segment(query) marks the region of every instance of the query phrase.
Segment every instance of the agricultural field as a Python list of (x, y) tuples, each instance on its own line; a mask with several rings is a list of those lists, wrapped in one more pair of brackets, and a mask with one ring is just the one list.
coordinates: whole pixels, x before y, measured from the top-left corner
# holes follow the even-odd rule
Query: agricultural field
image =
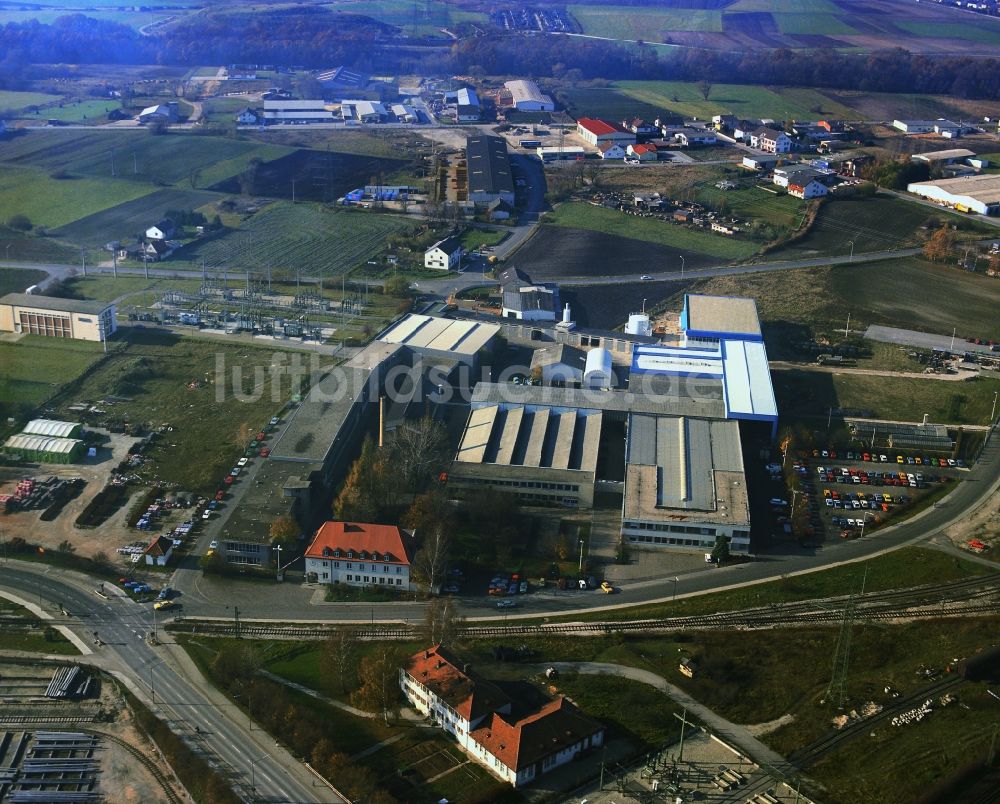
[[(775, 252), (770, 256), (785, 259), (805, 258), (828, 255), (848, 255), (853, 241), (855, 253), (900, 249), (919, 245), (930, 231), (937, 228), (944, 222), (954, 222), (954, 216), (894, 197), (880, 195), (872, 198), (854, 199), (849, 198), (828, 200), (821, 209), (809, 233), (799, 240)], [(970, 227), (958, 233), (960, 237), (977, 238), (988, 235), (989, 229)]]
[(6, 163), (0, 171), (0, 219), (7, 219), (16, 214), (25, 215), (34, 226), (53, 229), (146, 195), (152, 191), (153, 186), (130, 181), (116, 181), (93, 177), (66, 179), (54, 178), (43, 170), (35, 168), (15, 167)]
[(57, 95), (38, 92), (26, 92), (1, 90), (0, 95), (0, 113), (15, 112), (34, 106), (40, 106), (61, 100), (61, 96)]
[[(776, 328), (778, 339), (768, 347), (780, 347), (786, 326), (802, 327), (802, 334), (829, 333), (833, 327), (844, 328), (848, 312), (852, 317), (852, 328), (863, 329), (872, 324), (902, 327), (944, 335), (956, 327), (958, 337), (983, 337), (1000, 341), (1000, 321), (995, 313), (1000, 305), (1000, 281), (913, 257), (854, 265), (764, 272), (750, 275), (721, 277), (703, 280), (696, 286), (699, 293), (753, 297), (756, 301), (766, 337)], [(921, 288), (919, 295), (912, 291)]]
[[(253, 429), (266, 422), (291, 394), (287, 379), (283, 386), (272, 386), (271, 364), (274, 352), (245, 344), (201, 340), (131, 327), (116, 340), (114, 353), (72, 390), (61, 393), (52, 403), (57, 416), (80, 418), (66, 408), (82, 400), (98, 401), (113, 394), (119, 399), (107, 406), (106, 418), (138, 422), (154, 428), (166, 423), (174, 428), (168, 439), (161, 439), (149, 453), (152, 461), (144, 468), (161, 479), (197, 493), (211, 493), (242, 450), (236, 443), (243, 424)], [(243, 400), (234, 394), (237, 367), (242, 373), (236, 389), (247, 396)], [(255, 366), (261, 373), (264, 385), (254, 389)]]
[(871, 51), (886, 50), (905, 42), (908, 50), (917, 53), (953, 53), (956, 47), (974, 48), (975, 55), (996, 55), (1000, 46), (1000, 25), (995, 18), (955, 13), (955, 9), (933, 3), (916, 4), (894, 0), (875, 0), (862, 6), (850, 0), (740, 0), (733, 2), (668, 3), (671, 7), (648, 9), (607, 1), (602, 3), (569, 5), (569, 10), (587, 34), (625, 40), (721, 50), (817, 49), (822, 48)]
[(567, 10), (580, 24), (585, 34), (636, 41), (661, 41), (668, 31), (699, 31), (722, 32), (722, 12), (716, 9), (633, 7), (626, 8), (610, 5), (568, 5)]
[[(219, 195), (199, 190), (163, 189), (145, 193), (139, 197), (76, 219), (69, 223), (54, 230), (52, 234), (63, 239), (93, 248), (97, 248), (110, 241), (131, 239), (143, 233), (169, 210), (176, 209), (192, 210), (219, 200)], [(137, 188), (141, 186), (131, 182), (115, 186)], [(98, 180), (84, 180), (97, 184)]]
[(69, 124), (86, 124), (93, 125), (106, 122), (108, 113), (121, 107), (118, 101), (112, 99), (92, 100), (94, 99), (83, 100), (64, 101), (41, 108), (36, 114), (23, 116), (27, 119), (54, 120)]
[(18, 261), (40, 263), (72, 263), (79, 259), (80, 255), (79, 250), (63, 244), (49, 237), (40, 237), (10, 229), (4, 226), (0, 226), (0, 253), (5, 261)]
[(755, 244), (728, 238), (658, 220), (626, 216), (621, 212), (578, 202), (563, 203), (546, 215), (547, 225), (599, 232), (618, 237), (649, 242), (674, 248), (686, 253), (699, 254), (708, 259), (731, 261), (745, 258), (756, 252), (757, 248)]
[(83, 341), (56, 339), (39, 336), (24, 336), (16, 340), (0, 340), (0, 388), (4, 389), (0, 397), (0, 415), (4, 420), (9, 416), (19, 417), (27, 413), (59, 390), (62, 386), (78, 377), (103, 355), (102, 344)]
[(415, 223), (399, 216), (352, 210), (326, 210), (313, 205), (278, 202), (245, 220), (238, 230), (230, 230), (218, 236), (195, 241), (181, 249), (170, 262), (182, 269), (184, 261), (199, 268), (203, 261), (211, 268), (225, 265), (258, 271), (269, 270), (276, 276), (294, 277), (297, 270), (303, 276), (335, 276), (349, 272), (385, 249), (387, 235), (411, 229)]
[(485, 25), (488, 21), (487, 14), (480, 12), (467, 11), (443, 0), (434, 0), (421, 4), (416, 12), (410, 0), (335, 0), (324, 7), (337, 12), (365, 15), (386, 24), (395, 26), (412, 36), (429, 36), (442, 37), (441, 28), (450, 28), (462, 22), (470, 22)]

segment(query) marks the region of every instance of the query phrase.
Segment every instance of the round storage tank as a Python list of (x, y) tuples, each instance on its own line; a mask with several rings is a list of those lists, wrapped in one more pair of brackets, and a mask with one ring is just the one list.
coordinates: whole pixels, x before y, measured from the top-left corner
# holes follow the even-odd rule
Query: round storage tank
[(584, 386), (588, 388), (610, 388), (614, 386), (614, 375), (612, 369), (612, 357), (610, 352), (602, 347), (590, 350), (587, 354), (584, 375)]

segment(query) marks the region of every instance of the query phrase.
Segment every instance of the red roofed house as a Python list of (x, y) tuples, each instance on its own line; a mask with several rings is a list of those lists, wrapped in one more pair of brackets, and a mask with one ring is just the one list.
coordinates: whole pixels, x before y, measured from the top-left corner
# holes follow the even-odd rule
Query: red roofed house
[(463, 663), (441, 645), (436, 645), (409, 658), (400, 670), (400, 684), (405, 696), (413, 706), (455, 737), (464, 750), (469, 750), (469, 734), (497, 711), (510, 713), (512, 702), (498, 687), (476, 675), (467, 664)]
[(819, 181), (813, 179), (804, 185), (792, 183), (789, 183), (787, 189), (789, 195), (805, 200), (825, 196), (828, 192), (828, 188)]
[(313, 573), (320, 583), (341, 583), (357, 586), (389, 586), (401, 590), (411, 590), (411, 565), (414, 547), (412, 534), (402, 530), (398, 526), (328, 521), (319, 528), (305, 553), (306, 574)]
[(603, 120), (583, 117), (577, 120), (577, 134), (592, 146), (597, 147), (606, 142), (617, 142), (624, 146), (636, 142), (636, 135)]
[(502, 779), (515, 787), (524, 785), (555, 768), (573, 760), (585, 751), (604, 745), (605, 726), (583, 714), (564, 698), (559, 698), (530, 713), (518, 716), (511, 714), (512, 702), (497, 686), (476, 676), (469, 666), (461, 663), (445, 649), (438, 645), (411, 657), (400, 670), (400, 683), (406, 697), (414, 706), (456, 737), (464, 750)]
[(656, 161), (658, 157), (656, 146), (651, 144), (634, 144), (628, 146), (628, 155), (641, 161)]
[(173, 540), (163, 535), (156, 536), (143, 553), (146, 565), (166, 566), (171, 556), (173, 547)]

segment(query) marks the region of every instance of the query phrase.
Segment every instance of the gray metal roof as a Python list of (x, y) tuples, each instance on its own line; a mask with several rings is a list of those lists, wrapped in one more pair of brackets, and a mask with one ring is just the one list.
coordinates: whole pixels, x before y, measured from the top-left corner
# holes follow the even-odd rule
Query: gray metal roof
[(513, 194), (514, 188), (509, 155), (507, 149), (506, 141), (500, 137), (484, 135), (468, 138), (466, 147), (468, 171), (469, 192), (491, 194), (508, 193)]
[(68, 313), (77, 313), (99, 315), (108, 309), (114, 307), (114, 302), (68, 299), (32, 294), (10, 293), (0, 298), (0, 304), (28, 307)]
[(517, 289), (503, 289), (503, 308), (520, 312), (535, 311), (555, 312), (557, 293), (552, 290), (535, 286), (530, 286)]
[(725, 415), (721, 381), (678, 377), (659, 377), (645, 375), (632, 378), (629, 390), (581, 389), (479, 382), (472, 391), (472, 406), (507, 403), (551, 406), (559, 408), (588, 409), (626, 413), (644, 413), (666, 415), (683, 415), (723, 419)]

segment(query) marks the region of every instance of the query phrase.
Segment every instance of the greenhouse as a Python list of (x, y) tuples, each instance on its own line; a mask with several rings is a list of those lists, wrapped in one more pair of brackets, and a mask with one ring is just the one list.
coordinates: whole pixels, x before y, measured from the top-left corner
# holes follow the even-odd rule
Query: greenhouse
[(63, 464), (74, 463), (80, 459), (84, 450), (84, 443), (79, 439), (59, 438), (22, 433), (11, 437), (4, 443), (4, 450), (25, 460), (44, 463), (59, 463)]
[(34, 419), (25, 426), (23, 433), (27, 435), (36, 435), (57, 438), (77, 438), (81, 433), (82, 425), (78, 423), (46, 419)]

